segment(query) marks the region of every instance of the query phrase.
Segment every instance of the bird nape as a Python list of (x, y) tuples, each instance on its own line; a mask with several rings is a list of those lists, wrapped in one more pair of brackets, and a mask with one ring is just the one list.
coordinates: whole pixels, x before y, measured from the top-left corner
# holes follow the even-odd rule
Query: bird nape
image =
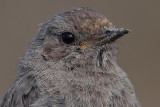
[(7, 92), (3, 98), (1, 102), (0, 107), (141, 107), (137, 99), (132, 85), (125, 72), (118, 66), (117, 61), (116, 55), (117, 51), (117, 47), (115, 41), (129, 32), (129, 30), (122, 28), (115, 28), (104, 16), (97, 13), (93, 10), (89, 8), (77, 8), (70, 11), (55, 15), (55, 16), (46, 22), (41, 25), (39, 32), (34, 38), (29, 48), (24, 55), (19, 61), (19, 66), (17, 70), (18, 74), (17, 78), (14, 83)]

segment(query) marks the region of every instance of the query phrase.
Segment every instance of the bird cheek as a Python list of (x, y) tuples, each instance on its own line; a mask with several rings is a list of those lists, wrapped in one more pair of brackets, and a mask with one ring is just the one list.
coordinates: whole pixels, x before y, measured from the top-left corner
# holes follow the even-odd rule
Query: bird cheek
[(62, 47), (58, 47), (60, 48), (49, 48), (47, 49), (45, 48), (42, 54), (43, 54), (43, 59), (47, 60), (48, 61), (54, 61), (52, 62), (57, 61), (59, 60), (67, 55), (66, 49)]

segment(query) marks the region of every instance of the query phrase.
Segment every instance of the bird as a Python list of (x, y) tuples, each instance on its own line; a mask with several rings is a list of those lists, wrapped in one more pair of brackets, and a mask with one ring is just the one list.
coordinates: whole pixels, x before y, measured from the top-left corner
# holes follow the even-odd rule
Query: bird
[(0, 107), (141, 107), (141, 105), (137, 98), (135, 93), (134, 88), (127, 75), (120, 67), (117, 62), (117, 58), (118, 46), (116, 45), (116, 41), (123, 36), (131, 32), (128, 29), (115, 27), (106, 17), (98, 13), (94, 10), (90, 8), (86, 7), (78, 7), (55, 15), (49, 20), (41, 24), (37, 35), (33, 39), (29, 47), (22, 57), (19, 60), (19, 65), (17, 69), (18, 74), (15, 81), (8, 90), (1, 101)]

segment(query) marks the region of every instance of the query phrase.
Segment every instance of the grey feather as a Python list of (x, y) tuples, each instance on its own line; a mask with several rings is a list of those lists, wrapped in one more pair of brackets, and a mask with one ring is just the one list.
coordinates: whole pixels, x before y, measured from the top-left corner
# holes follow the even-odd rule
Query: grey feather
[[(137, 99), (132, 85), (125, 72), (118, 66), (116, 54), (117, 54), (117, 47), (114, 41), (128, 32), (129, 31), (122, 29), (115, 29), (112, 24), (103, 16), (88, 8), (78, 8), (55, 16), (50, 20), (42, 24), (38, 33), (33, 40), (29, 48), (26, 52), (24, 56), (19, 59), (18, 75), (16, 80), (9, 90), (7, 92), (2, 100), (0, 107), (141, 107), (141, 106)], [(70, 32), (72, 34), (69, 36), (74, 36), (75, 40), (71, 44), (67, 44), (62, 40), (62, 34), (66, 32)]]

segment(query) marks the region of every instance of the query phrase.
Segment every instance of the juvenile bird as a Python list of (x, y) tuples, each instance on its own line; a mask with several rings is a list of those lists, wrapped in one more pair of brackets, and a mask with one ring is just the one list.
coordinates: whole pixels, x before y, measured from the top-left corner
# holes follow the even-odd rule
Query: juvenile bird
[(33, 40), (29, 48), (24, 55), (24, 56), (19, 59), (19, 66), (17, 70), (18, 74), (17, 78), (14, 83), (11, 87), (7, 92), (1, 102), (0, 107), (141, 107), (137, 99), (132, 85), (125, 72), (118, 66), (116, 57), (117, 49), (115, 42), (116, 40), (129, 32), (127, 29), (121, 28), (115, 28), (104, 16), (97, 13), (93, 10), (89, 8), (77, 8), (70, 11), (55, 15), (52, 19), (42, 24), (38, 33)]

